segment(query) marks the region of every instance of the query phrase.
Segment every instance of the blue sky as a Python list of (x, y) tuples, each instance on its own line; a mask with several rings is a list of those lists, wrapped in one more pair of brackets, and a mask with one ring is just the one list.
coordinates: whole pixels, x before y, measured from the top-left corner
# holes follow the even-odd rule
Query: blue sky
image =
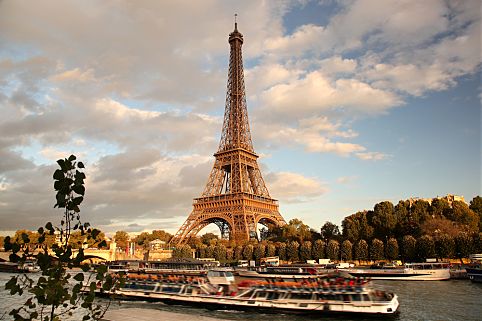
[[(286, 219), (299, 218), (317, 230), (328, 220), (340, 225), (342, 218), (386, 199), (394, 202), (411, 197), (433, 197), (449, 194), (463, 195), (468, 201), (481, 193), (481, 156), (480, 1), (361, 1), (309, 0), (287, 1), (133, 1), (4, 1), (0, 2), (0, 211), (0, 233), (7, 234), (21, 228), (35, 229), (46, 221), (59, 221), (60, 213), (53, 209), (52, 175), (57, 159), (74, 153), (86, 164), (87, 196), (81, 212), (85, 220), (109, 233), (121, 230), (136, 232), (164, 229), (173, 234), (190, 213), (192, 198), (200, 196), (214, 160), (221, 132), (225, 98), (229, 52), (228, 35), (233, 29), (233, 13), (238, 13), (238, 30), (244, 34), (243, 52), (249, 115), (254, 146), (271, 196), (279, 200), (281, 213)], [(211, 226), (200, 233), (216, 230)]]

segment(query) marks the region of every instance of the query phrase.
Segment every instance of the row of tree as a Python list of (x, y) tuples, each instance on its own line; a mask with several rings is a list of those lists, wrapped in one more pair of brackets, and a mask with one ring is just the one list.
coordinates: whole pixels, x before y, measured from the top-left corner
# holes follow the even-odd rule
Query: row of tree
[[(466, 233), (462, 233), (454, 238), (446, 234), (436, 239), (426, 235), (416, 238), (410, 235), (406, 235), (399, 240), (395, 238), (390, 238), (385, 241), (375, 238), (370, 241), (361, 239), (353, 243), (349, 240), (339, 241), (333, 239), (326, 241), (319, 239), (314, 242), (306, 241), (300, 243), (296, 241), (276, 242), (265, 241), (230, 247), (222, 240), (208, 245), (201, 243), (195, 246), (196, 256), (202, 258), (214, 258), (222, 262), (238, 261), (242, 259), (259, 261), (262, 257), (279, 256), (281, 260), (296, 262), (304, 262), (308, 260), (329, 259), (333, 261), (353, 261), (384, 260), (423, 261), (428, 258), (465, 258), (475, 251), (482, 249), (481, 238), (476, 234), (470, 235)], [(190, 245), (181, 245), (173, 251), (173, 257), (191, 257), (192, 253)]]

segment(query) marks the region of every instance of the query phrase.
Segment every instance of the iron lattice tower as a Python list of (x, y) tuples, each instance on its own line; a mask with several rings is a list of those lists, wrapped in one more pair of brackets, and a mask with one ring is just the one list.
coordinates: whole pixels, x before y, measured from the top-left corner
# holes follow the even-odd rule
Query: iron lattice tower
[(271, 198), (260, 171), (257, 161), (258, 156), (254, 151), (252, 143), (249, 125), (246, 100), (242, 54), (243, 35), (237, 30), (237, 23), (235, 23), (235, 30), (229, 35), (230, 55), (227, 90), (224, 119), (221, 138), (218, 150), (214, 155), (215, 161), (207, 183), (201, 197), (194, 199), (192, 212), (171, 240), (172, 244), (183, 244), (209, 224), (214, 223), (219, 227), (223, 238), (228, 238), (238, 243), (257, 237), (256, 227), (258, 223), (265, 225), (272, 224), (279, 226), (287, 224), (279, 212), (277, 200)]

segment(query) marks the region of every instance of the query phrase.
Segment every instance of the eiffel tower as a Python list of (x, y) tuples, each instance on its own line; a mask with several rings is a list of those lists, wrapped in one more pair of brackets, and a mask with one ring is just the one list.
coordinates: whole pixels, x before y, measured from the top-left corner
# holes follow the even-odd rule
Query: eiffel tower
[(173, 237), (170, 243), (175, 244), (183, 244), (209, 224), (214, 223), (220, 228), (222, 238), (233, 240), (238, 244), (253, 238), (257, 238), (257, 224), (281, 226), (287, 224), (279, 212), (277, 200), (271, 198), (260, 171), (257, 161), (258, 156), (254, 151), (252, 143), (248, 119), (242, 57), (243, 36), (237, 29), (237, 24), (235, 21), (235, 30), (229, 35), (230, 57), (223, 129), (218, 151), (214, 155), (215, 161), (207, 183), (201, 197), (194, 199), (192, 212)]

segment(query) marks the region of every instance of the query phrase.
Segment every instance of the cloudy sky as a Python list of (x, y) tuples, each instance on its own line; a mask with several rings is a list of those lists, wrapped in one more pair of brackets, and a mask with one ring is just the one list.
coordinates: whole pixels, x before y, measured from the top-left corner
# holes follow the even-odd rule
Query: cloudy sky
[(233, 15), (238, 14), (238, 28), (244, 35), (243, 51), (249, 114), (254, 145), (271, 197), (279, 199), (281, 212), (285, 219), (300, 218), (316, 230), (327, 220), (340, 224), (344, 216), (372, 207), (378, 201), (453, 194), (462, 195), (468, 200), (481, 193), (481, 12), (479, 0), (443, 1), (328, 0), (260, 1), (46, 1), (0, 0), (0, 234), (23, 228), (35, 229), (48, 220), (59, 222), (61, 213), (53, 207), (55, 199), (52, 176), (58, 158), (74, 154), (86, 164), (87, 193), (81, 212), (84, 219), (107, 232), (161, 229), (174, 233), (191, 211), (192, 198), (201, 194), (214, 160), (221, 133), (229, 53), (228, 35), (233, 29)]

